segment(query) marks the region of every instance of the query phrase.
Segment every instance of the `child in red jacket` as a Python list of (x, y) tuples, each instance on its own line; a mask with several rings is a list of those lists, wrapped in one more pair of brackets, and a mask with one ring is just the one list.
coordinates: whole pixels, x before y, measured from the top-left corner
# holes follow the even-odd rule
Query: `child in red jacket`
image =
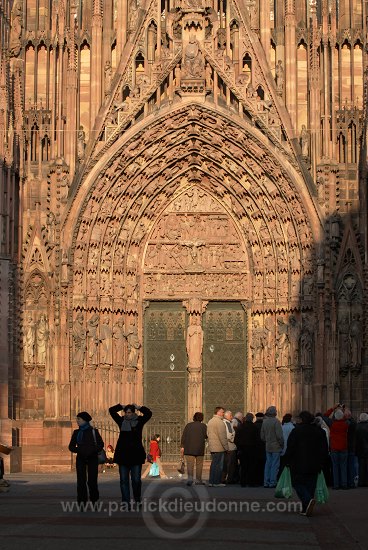
[(160, 434), (155, 434), (150, 443), (149, 454), (152, 458), (152, 464), (149, 464), (146, 470), (142, 476), (142, 479), (147, 477), (147, 475), (153, 475), (149, 473), (153, 465), (157, 465), (158, 469), (157, 473), (160, 477), (166, 479), (167, 477), (163, 469), (161, 461), (161, 450), (159, 446), (160, 438)]

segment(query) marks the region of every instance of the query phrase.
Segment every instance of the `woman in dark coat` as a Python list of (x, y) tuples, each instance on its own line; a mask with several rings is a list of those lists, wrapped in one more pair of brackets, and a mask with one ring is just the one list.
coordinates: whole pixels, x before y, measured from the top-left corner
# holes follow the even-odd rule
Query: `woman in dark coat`
[[(109, 412), (111, 416), (121, 429), (115, 451), (114, 460), (119, 466), (120, 480), (120, 484), (122, 496), (122, 502), (130, 504), (130, 489), (129, 478), (131, 477), (134, 500), (137, 504), (141, 502), (141, 471), (146, 459), (146, 454), (142, 442), (142, 432), (144, 424), (152, 418), (152, 413), (150, 409), (143, 406), (139, 407), (133, 404), (125, 406), (118, 404), (109, 408)], [(117, 414), (123, 410), (124, 416)], [(136, 414), (136, 409), (140, 411), (141, 415)]]
[(187, 485), (193, 485), (194, 469), (194, 464), (196, 467), (196, 484), (203, 484), (202, 475), (205, 447), (205, 441), (207, 438), (207, 425), (202, 423), (204, 417), (202, 412), (196, 412), (193, 417), (193, 422), (188, 423), (184, 428), (181, 440), (181, 455), (185, 457), (187, 465), (188, 475)]
[(69, 446), (70, 451), (77, 454), (76, 460), (77, 482), (77, 500), (79, 504), (86, 504), (88, 499), (87, 483), (88, 485), (90, 501), (94, 504), (99, 498), (99, 494), (97, 481), (98, 477), (98, 453), (104, 448), (104, 443), (97, 429), (91, 427), (90, 422), (92, 419), (88, 412), (83, 411), (77, 414), (76, 420), (79, 428), (73, 432)]
[(258, 432), (257, 428), (253, 422), (254, 416), (252, 413), (247, 413), (242, 424), (236, 430), (234, 442), (240, 455), (240, 483), (242, 487), (250, 486), (252, 487), (257, 486), (256, 466), (257, 462), (257, 438)]

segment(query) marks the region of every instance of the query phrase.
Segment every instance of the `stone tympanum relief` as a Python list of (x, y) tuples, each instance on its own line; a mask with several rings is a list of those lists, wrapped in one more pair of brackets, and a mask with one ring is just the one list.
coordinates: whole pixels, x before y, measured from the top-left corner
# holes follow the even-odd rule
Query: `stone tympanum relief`
[(199, 187), (195, 186), (177, 196), (154, 228), (148, 240), (144, 266), (144, 287), (147, 298), (163, 297), (167, 292), (170, 296), (181, 298), (197, 294), (204, 298), (222, 296), (227, 292), (235, 298), (243, 298), (249, 295), (249, 265), (244, 240), (239, 234), (229, 213), (210, 195)]

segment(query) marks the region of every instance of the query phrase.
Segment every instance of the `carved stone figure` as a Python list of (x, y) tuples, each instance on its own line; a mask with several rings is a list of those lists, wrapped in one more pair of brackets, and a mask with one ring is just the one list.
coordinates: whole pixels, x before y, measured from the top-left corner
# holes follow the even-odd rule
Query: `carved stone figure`
[(362, 365), (362, 325), (359, 314), (354, 314), (350, 326), (350, 334), (351, 356), (351, 367), (354, 373), (359, 373)]
[(10, 33), (9, 52), (12, 57), (18, 57), (21, 49), (22, 20), (23, 18), (22, 8), (22, 4), (21, 0), (17, 0), (13, 5), (12, 14), (12, 21)]
[(286, 324), (283, 320), (279, 318), (278, 321), (278, 327), (279, 327), (277, 340), (276, 345), (276, 360), (278, 368), (283, 367), (288, 367), (289, 365), (290, 346), (290, 342), (288, 334), (288, 328)]
[(207, 62), (205, 72), (206, 88), (211, 89), (212, 91), (213, 87), (212, 68), (210, 64), (208, 63)]
[(191, 35), (188, 43), (185, 49), (184, 57), (183, 70), (183, 78), (202, 78), (204, 65), (203, 60), (203, 56), (201, 52), (199, 43), (195, 36), (196, 35)]
[(88, 351), (88, 361), (89, 365), (97, 365), (98, 361), (97, 353), (99, 341), (97, 332), (98, 330), (99, 316), (96, 312), (89, 320), (87, 324)]
[(300, 337), (300, 366), (303, 368), (307, 368), (312, 367), (313, 341), (313, 339), (309, 324), (303, 318), (303, 328)]
[(35, 322), (34, 322), (31, 314), (28, 314), (25, 323), (24, 337), (23, 341), (24, 357), (24, 364), (30, 364), (34, 363), (35, 355), (35, 339), (36, 331)]
[(39, 319), (36, 329), (37, 353), (37, 363), (43, 366), (46, 362), (46, 356), (47, 344), (49, 336), (49, 329), (45, 314), (42, 314)]
[(302, 154), (303, 157), (309, 157), (309, 133), (307, 130), (305, 125), (303, 123), (300, 135), (300, 142)]
[(112, 70), (111, 63), (110, 61), (106, 61), (104, 69), (105, 79), (104, 83), (105, 85), (104, 90), (105, 88), (105, 96), (109, 95), (111, 87), (112, 77)]
[(200, 324), (200, 317), (196, 315), (192, 315), (190, 318), (190, 324), (188, 328), (186, 340), (186, 346), (188, 358), (188, 369), (200, 370), (202, 365), (203, 336), (203, 332), (202, 328)]
[(125, 338), (125, 334), (124, 323), (123, 319), (119, 319), (115, 325), (114, 323), (113, 330), (114, 352), (113, 362), (115, 367), (119, 366), (123, 366), (124, 362), (124, 348), (123, 343)]
[(139, 11), (138, 4), (137, 0), (130, 0), (129, 5), (129, 29), (131, 33), (136, 28), (138, 19)]
[(109, 317), (105, 316), (103, 319), (103, 322), (100, 328), (100, 364), (111, 365), (112, 361), (111, 355), (112, 335), (112, 331), (110, 325)]
[(141, 344), (139, 340), (137, 327), (133, 324), (130, 328), (125, 334), (125, 337), (127, 341), (128, 347), (128, 358), (127, 367), (133, 369), (138, 369), (138, 361), (140, 352)]
[(290, 362), (291, 366), (295, 367), (298, 363), (299, 347), (299, 338), (300, 330), (298, 321), (296, 317), (292, 315), (289, 319), (288, 334), (289, 339), (290, 343)]
[(55, 241), (55, 215), (50, 211), (47, 216), (46, 226), (47, 228), (48, 235), (48, 239), (50, 243), (54, 243)]
[(85, 133), (83, 127), (84, 126), (80, 126), (78, 133), (77, 142), (77, 148), (78, 159), (80, 160), (84, 157), (85, 149)]
[(342, 376), (346, 376), (348, 372), (350, 363), (351, 353), (351, 346), (349, 330), (350, 330), (349, 323), (348, 315), (344, 314), (340, 320), (338, 324), (339, 342), (339, 371)]
[(253, 368), (259, 368), (263, 366), (262, 359), (262, 353), (264, 348), (265, 342), (265, 333), (264, 329), (260, 326), (259, 321), (255, 319), (253, 322), (252, 339), (251, 345), (252, 353), (252, 362)]
[(279, 59), (277, 65), (275, 69), (277, 88), (277, 94), (281, 96), (283, 95), (284, 85), (284, 69), (282, 65), (282, 61), (280, 60)]
[(177, 65), (174, 70), (174, 84), (176, 88), (180, 87), (181, 75), (181, 70), (179, 65)]
[(86, 347), (86, 332), (84, 326), (84, 316), (81, 312), (77, 314), (73, 327), (72, 338), (73, 336), (73, 365), (77, 367), (84, 367), (84, 362)]

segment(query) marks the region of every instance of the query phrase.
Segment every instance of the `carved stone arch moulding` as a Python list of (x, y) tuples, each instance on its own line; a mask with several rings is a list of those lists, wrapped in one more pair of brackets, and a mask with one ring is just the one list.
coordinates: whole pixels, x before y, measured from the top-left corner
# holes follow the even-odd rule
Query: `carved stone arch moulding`
[[(142, 286), (149, 289), (160, 244), (168, 247), (164, 242), (148, 243), (147, 238), (157, 220), (163, 216), (168, 220), (171, 248), (176, 246), (174, 215), (188, 225), (197, 223), (204, 227), (204, 214), (193, 211), (178, 215), (175, 210), (179, 194), (184, 201), (184, 191), (192, 188), (191, 193), (204, 193), (209, 201), (217, 202), (219, 213), (208, 211), (207, 216), (214, 223), (225, 224), (225, 218), (232, 219), (232, 226), (240, 228), (244, 237), (241, 262), (244, 275), (240, 284), (247, 286), (247, 271), (252, 285), (252, 293), (244, 288), (241, 296), (252, 299), (260, 308), (273, 309), (277, 306), (286, 309), (299, 305), (300, 297), (311, 305), (314, 291), (314, 232), (318, 222), (312, 204), (308, 204), (298, 173), (291, 175), (292, 165), (286, 170), (282, 160), (272, 153), (260, 137), (252, 135), (250, 128), (242, 128), (202, 107), (183, 108), (139, 131), (124, 143), (124, 148), (112, 152), (110, 159), (90, 185), (87, 181), (82, 183), (80, 215), (74, 228), (73, 255), (71, 285), (74, 308), (87, 303), (87, 307), (108, 308), (112, 311), (137, 313), (136, 301), (144, 298), (139, 293)], [(214, 262), (221, 265), (228, 275), (237, 262), (236, 243), (227, 253), (229, 258), (221, 260), (221, 248), (214, 242), (211, 246), (201, 243), (199, 232), (196, 240), (180, 236), (181, 277), (186, 277), (191, 268), (191, 279), (199, 279), (201, 274), (214, 269)], [(165, 260), (169, 270), (174, 271), (174, 258), (169, 255)], [(142, 264), (144, 246), (151, 263)], [(70, 234), (66, 230), (63, 234), (67, 240)], [(201, 265), (203, 253), (206, 267)], [(70, 224), (75, 215), (72, 209)]]

